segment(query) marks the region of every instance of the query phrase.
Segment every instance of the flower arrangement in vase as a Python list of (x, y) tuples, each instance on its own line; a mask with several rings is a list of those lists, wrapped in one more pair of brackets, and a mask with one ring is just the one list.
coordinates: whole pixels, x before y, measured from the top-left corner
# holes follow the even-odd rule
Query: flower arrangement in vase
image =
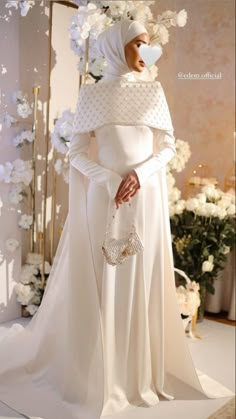
[[(216, 182), (211, 183), (211, 178), (205, 180), (204, 184), (200, 186), (199, 193), (186, 199), (181, 199), (181, 193), (175, 186), (175, 180), (170, 170), (176, 170), (181, 171), (186, 164), (178, 165), (176, 162), (181, 158), (177, 156), (172, 159), (170, 166), (167, 171), (167, 179), (169, 187), (169, 206), (173, 252), (175, 267), (183, 271), (193, 280), (200, 284), (200, 290), (201, 302), (198, 312), (198, 321), (203, 320), (204, 308), (204, 301), (206, 292), (214, 294), (214, 283), (220, 270), (224, 269), (227, 259), (227, 255), (233, 247), (235, 242), (235, 195), (233, 190), (229, 190), (225, 192), (216, 187)], [(185, 155), (185, 163), (188, 157), (186, 151), (183, 147), (183, 155)], [(180, 284), (183, 282), (181, 278), (177, 278)]]

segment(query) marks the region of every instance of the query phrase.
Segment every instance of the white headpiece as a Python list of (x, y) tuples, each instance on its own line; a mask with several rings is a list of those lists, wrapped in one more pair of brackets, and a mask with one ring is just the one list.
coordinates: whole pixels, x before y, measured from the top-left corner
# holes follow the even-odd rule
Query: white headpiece
[(138, 35), (144, 33), (148, 33), (146, 29), (143, 24), (138, 21), (133, 21), (129, 19), (124, 19), (114, 24), (108, 29), (102, 32), (98, 37), (96, 46), (100, 54), (104, 55), (108, 65), (108, 67), (103, 78), (108, 79), (122, 78), (122, 76), (125, 78), (134, 77), (134, 71), (131, 71), (127, 64), (125, 57), (125, 45)]

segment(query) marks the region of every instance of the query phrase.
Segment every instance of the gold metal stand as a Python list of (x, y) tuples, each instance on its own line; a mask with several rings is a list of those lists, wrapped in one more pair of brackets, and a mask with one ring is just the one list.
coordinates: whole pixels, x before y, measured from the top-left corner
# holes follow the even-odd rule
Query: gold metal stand
[(53, 151), (53, 156), (52, 163), (53, 161), (52, 175), (53, 179), (52, 180), (52, 193), (51, 210), (51, 214), (50, 233), (50, 255), (49, 260), (51, 264), (53, 263), (54, 253), (55, 232), (55, 219), (56, 199), (56, 183), (57, 177), (56, 172), (54, 166), (56, 161), (57, 153), (55, 149)]
[(50, 84), (50, 75), (51, 63), (52, 49), (51, 45), (52, 33), (52, 22), (53, 6), (53, 2), (50, 2), (50, 15), (49, 20), (50, 18), (49, 27), (49, 64), (48, 81), (47, 104), (47, 108), (46, 119), (47, 123), (46, 127), (45, 146), (45, 167), (44, 182), (43, 195), (44, 193), (43, 200), (43, 227), (42, 250), (42, 269), (41, 273), (42, 277), (41, 285), (42, 283), (42, 288), (46, 286), (45, 279), (45, 269), (46, 247), (46, 226), (47, 204), (48, 178), (48, 163), (49, 141), (50, 137), (49, 122), (49, 113), (50, 93), (51, 89)]
[(85, 69), (84, 82), (86, 85), (86, 81), (88, 76), (88, 67), (89, 51), (89, 36), (86, 40), (85, 51)]
[(32, 164), (33, 174), (31, 192), (31, 208), (33, 220), (30, 237), (30, 251), (33, 252), (36, 250), (37, 236), (37, 231), (38, 229), (36, 217), (36, 192), (37, 188), (36, 181), (36, 169), (37, 153), (38, 131), (38, 97), (40, 90), (40, 86), (33, 86), (34, 103), (34, 107), (33, 122), (32, 131), (34, 135), (34, 140), (32, 144), (33, 149), (32, 150)]

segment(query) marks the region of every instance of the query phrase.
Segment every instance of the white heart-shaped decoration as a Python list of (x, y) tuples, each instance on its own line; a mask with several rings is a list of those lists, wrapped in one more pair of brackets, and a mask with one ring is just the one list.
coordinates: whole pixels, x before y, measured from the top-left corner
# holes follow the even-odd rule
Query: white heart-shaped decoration
[(151, 46), (142, 44), (139, 48), (139, 54), (142, 59), (147, 66), (149, 67), (151, 66), (161, 57), (162, 53), (162, 47), (159, 45)]

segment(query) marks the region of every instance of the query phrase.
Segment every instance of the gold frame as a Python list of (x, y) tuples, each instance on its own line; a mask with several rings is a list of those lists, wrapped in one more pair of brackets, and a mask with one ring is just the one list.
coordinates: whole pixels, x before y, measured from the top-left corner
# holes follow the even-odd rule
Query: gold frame
[[(49, 64), (48, 82), (47, 103), (46, 128), (46, 133), (45, 138), (46, 142), (45, 155), (45, 170), (44, 187), (43, 210), (43, 231), (41, 239), (42, 241), (41, 247), (42, 251), (42, 286), (45, 287), (45, 267), (46, 245), (46, 231), (47, 233), (46, 224), (47, 201), (48, 183), (48, 163), (49, 141), (50, 139), (49, 122), (51, 87), (51, 69), (52, 47), (52, 34), (53, 12), (53, 8), (54, 4), (58, 4), (73, 8), (77, 10), (79, 8), (76, 4), (66, 1), (53, 0), (50, 1), (49, 20), (49, 58), (48, 56)], [(54, 256), (53, 253), (55, 237), (55, 221), (54, 223), (55, 215), (56, 189), (56, 179), (54, 165), (53, 166), (53, 181), (52, 200), (51, 221), (49, 237), (50, 236), (49, 261), (52, 265)], [(53, 163), (55, 160), (56, 152), (54, 150), (53, 155)], [(79, 87), (81, 84), (81, 78), (80, 76)]]
[(34, 86), (32, 90), (34, 97), (34, 107), (32, 131), (34, 135), (34, 140), (32, 143), (32, 163), (33, 175), (32, 179), (31, 198), (31, 202), (30, 202), (33, 220), (32, 226), (30, 232), (30, 251), (34, 253), (36, 245), (38, 234), (38, 227), (35, 210), (36, 208), (36, 191), (37, 193), (36, 184), (36, 171), (37, 155), (38, 133), (38, 98), (40, 91), (40, 86)]
[[(31, 201), (31, 206), (33, 213), (33, 223), (30, 240), (30, 248), (33, 253), (38, 239), (39, 244), (38, 246), (40, 254), (42, 255), (42, 287), (45, 287), (45, 274), (46, 244), (46, 235), (47, 231), (46, 224), (48, 184), (48, 175), (49, 163), (48, 159), (50, 134), (49, 125), (50, 108), (51, 84), (51, 70), (52, 48), (52, 32), (53, 10), (54, 4), (60, 4), (71, 8), (78, 9), (79, 7), (70, 1), (58, 0), (50, 0), (49, 21), (49, 52), (48, 59), (49, 63), (48, 78), (47, 101), (46, 126), (45, 143), (45, 172), (43, 182), (43, 191), (42, 202), (43, 206), (42, 211), (42, 231), (39, 232), (36, 220), (35, 208), (36, 190), (35, 179), (37, 136), (37, 107), (39, 90), (39, 86), (34, 86), (33, 91), (35, 100), (34, 119), (32, 130), (35, 134), (35, 140), (32, 154), (34, 174), (33, 177)], [(56, 179), (54, 165), (53, 168), (53, 180), (52, 203), (50, 235), (50, 253), (49, 262), (53, 264), (53, 254), (55, 231), (55, 225), (54, 221), (55, 215), (56, 189)], [(88, 74), (88, 63), (89, 37), (86, 41), (85, 60), (85, 76), (79, 75), (79, 88), (84, 82), (85, 84)], [(56, 154), (54, 150), (53, 157), (53, 162), (54, 162)]]

